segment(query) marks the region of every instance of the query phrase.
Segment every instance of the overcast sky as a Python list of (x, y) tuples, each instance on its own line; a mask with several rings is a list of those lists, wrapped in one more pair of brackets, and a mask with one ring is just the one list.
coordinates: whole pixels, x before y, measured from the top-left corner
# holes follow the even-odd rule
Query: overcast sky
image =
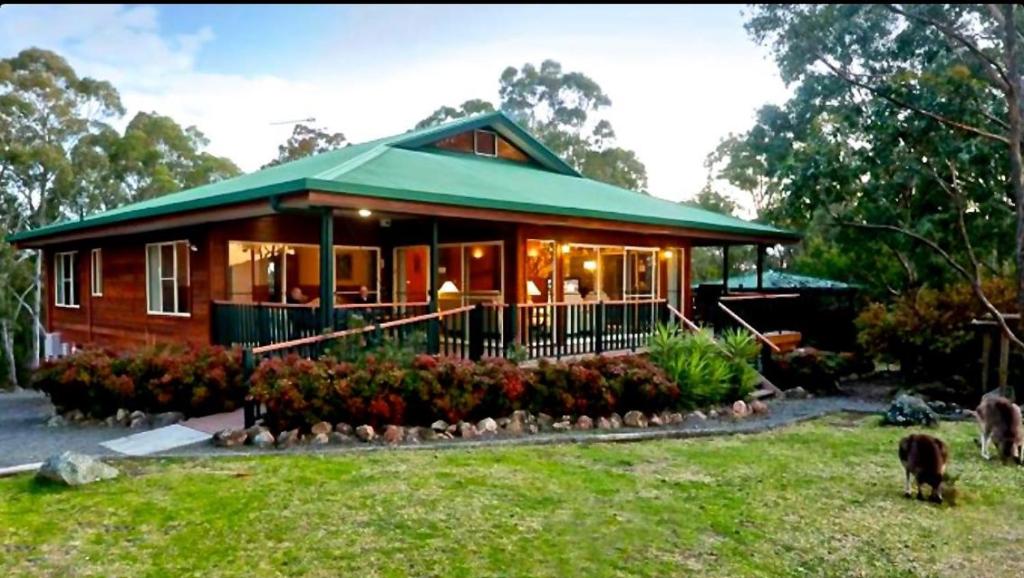
[(7, 57), (30, 45), (54, 50), (65, 56), (80, 73), (113, 82), (131, 115), (140, 110), (167, 114), (184, 125), (194, 124), (210, 138), (209, 151), (232, 159), (244, 170), (254, 170), (276, 155), (276, 147), (289, 136), (291, 125), (271, 126), (272, 122), (315, 117), (317, 125), (342, 132), (354, 143), (404, 131), (438, 107), (480, 97), (497, 102), (498, 77), (505, 67), (552, 58), (562, 63), (564, 70), (581, 71), (597, 81), (613, 101), (605, 116), (613, 123), (621, 146), (635, 150), (647, 167), (651, 193), (675, 200), (690, 198), (706, 180), (702, 161), (724, 135), (748, 129), (757, 108), (767, 102), (781, 103), (788, 94), (765, 50), (746, 37), (740, 6), (137, 6), (4, 6), (0, 7), (0, 56)]

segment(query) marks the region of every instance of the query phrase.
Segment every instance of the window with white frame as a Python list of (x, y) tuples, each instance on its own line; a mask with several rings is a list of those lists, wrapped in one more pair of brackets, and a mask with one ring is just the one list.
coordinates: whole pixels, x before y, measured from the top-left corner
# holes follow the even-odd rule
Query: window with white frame
[(190, 310), (189, 305), (189, 243), (185, 241), (149, 244), (146, 248), (147, 296), (148, 313), (160, 315), (188, 315)]
[(77, 308), (79, 304), (77, 265), (77, 252), (63, 252), (55, 254), (55, 305), (59, 307), (66, 307)]
[(102, 296), (103, 292), (102, 257), (102, 253), (101, 249), (93, 249), (91, 252), (91, 267), (90, 274), (91, 296)]

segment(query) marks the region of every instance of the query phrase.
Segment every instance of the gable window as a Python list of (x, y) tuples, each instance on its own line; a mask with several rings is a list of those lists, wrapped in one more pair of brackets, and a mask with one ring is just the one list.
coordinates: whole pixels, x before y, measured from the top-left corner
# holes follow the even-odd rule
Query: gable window
[(189, 245), (187, 241), (150, 244), (146, 245), (147, 305), (149, 314), (164, 315), (189, 315)]
[(497, 156), (497, 135), (493, 132), (481, 130), (474, 130), (474, 151), (477, 155), (495, 157)]
[(90, 272), (91, 286), (91, 296), (102, 296), (103, 292), (102, 259), (102, 254), (101, 249), (93, 249), (91, 252), (91, 268)]
[(77, 263), (77, 252), (55, 253), (55, 305), (59, 307), (75, 308), (79, 307)]

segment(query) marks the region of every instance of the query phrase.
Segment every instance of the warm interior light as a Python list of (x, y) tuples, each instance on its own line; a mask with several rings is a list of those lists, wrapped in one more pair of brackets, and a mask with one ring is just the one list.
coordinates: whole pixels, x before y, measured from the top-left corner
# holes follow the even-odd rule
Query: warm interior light
[(471, 254), (474, 259), (479, 259), (483, 257), (484, 253), (484, 252), (483, 248), (479, 247), (475, 247), (474, 249), (473, 247)]
[(438, 294), (445, 294), (458, 293), (459, 291), (456, 285), (450, 280), (444, 282), (438, 290)]
[(594, 260), (588, 260), (583, 262), (583, 268), (588, 271), (595, 271), (597, 268), (597, 262)]
[(359, 216), (366, 218), (372, 215), (371, 211), (367, 209), (359, 209), (358, 212)]
[(533, 280), (528, 280), (527, 285), (527, 289), (528, 295), (532, 297), (541, 296), (541, 292)]
[(665, 249), (667, 250), (662, 251), (662, 254), (663, 258), (667, 259), (671, 259), (673, 256), (673, 251), (669, 249)]
[(569, 253), (571, 249), (571, 246), (568, 244), (563, 244), (561, 248), (563, 253)]
[(538, 255), (538, 251), (532, 248), (527, 251), (527, 256), (531, 258), (536, 258)]

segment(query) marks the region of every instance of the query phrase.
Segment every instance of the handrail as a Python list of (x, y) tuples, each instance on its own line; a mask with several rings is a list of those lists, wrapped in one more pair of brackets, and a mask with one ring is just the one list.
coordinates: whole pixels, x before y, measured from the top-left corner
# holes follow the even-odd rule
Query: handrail
[[(392, 302), (370, 303), (336, 304), (334, 310), (343, 309), (370, 308), (381, 307), (404, 307), (427, 306), (429, 302), (424, 301), (422, 302)], [(269, 302), (238, 302), (226, 300), (212, 300), (213, 305), (246, 305), (276, 308), (305, 308), (318, 306), (316, 304), (301, 304)]]
[(734, 301), (760, 299), (796, 298), (801, 296), (799, 294), (794, 293), (788, 294), (777, 294), (755, 293), (733, 293), (719, 298), (719, 301)]
[(445, 311), (427, 314), (407, 318), (378, 324), (373, 324), (358, 328), (350, 329), (283, 342), (253, 348), (251, 352), (255, 355), (323, 341), (374, 331), (378, 329), (385, 329), (432, 319), (440, 319), (446, 316), (462, 313), (474, 309), (476, 305), (469, 305)]
[(560, 302), (540, 303), (520, 303), (516, 304), (516, 308), (530, 308), (554, 306), (585, 305), (598, 305), (602, 304), (607, 305), (634, 304), (656, 304), (666, 302), (666, 299), (663, 298), (659, 299), (633, 300), (597, 301)]
[(668, 304), (667, 307), (669, 311), (681, 320), (685, 327), (686, 327), (692, 331), (700, 331), (700, 327), (690, 320), (681, 312), (670, 304)]
[(751, 326), (737, 314), (719, 301), (718, 306), (721, 309), (731, 317), (763, 343), (770, 347), (776, 353), (782, 352), (780, 348), (770, 340)]

